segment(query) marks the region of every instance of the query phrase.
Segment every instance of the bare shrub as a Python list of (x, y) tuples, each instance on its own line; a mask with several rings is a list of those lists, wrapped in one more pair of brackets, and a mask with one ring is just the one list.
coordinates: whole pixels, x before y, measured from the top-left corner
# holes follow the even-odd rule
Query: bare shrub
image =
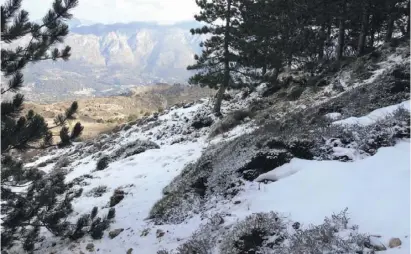
[(259, 253), (263, 247), (275, 248), (273, 246), (280, 246), (287, 237), (287, 225), (283, 218), (280, 218), (278, 214), (274, 212), (268, 213), (259, 213), (248, 216), (246, 219), (236, 224), (230, 232), (225, 235), (220, 246), (220, 253)]
[(221, 230), (224, 230), (222, 226), (224, 222), (222, 215), (217, 213), (210, 217), (208, 222), (200, 227), (197, 231), (193, 233), (189, 240), (181, 245), (177, 249), (177, 254), (192, 254), (194, 253), (199, 254), (210, 254), (214, 252), (212, 251), (216, 246), (217, 239)]
[(209, 136), (211, 138), (229, 131), (230, 130), (242, 123), (243, 120), (248, 117), (251, 118), (254, 116), (254, 113), (248, 110), (236, 110), (229, 114), (219, 121), (214, 124), (211, 128)]
[[(357, 233), (358, 226), (353, 226), (349, 227), (349, 219), (347, 216), (347, 209), (337, 214), (332, 215), (331, 218), (326, 217), (323, 224), (315, 226), (310, 226), (308, 229), (302, 230), (297, 229), (295, 233), (290, 236), (289, 240), (289, 244), (285, 250), (288, 253), (364, 253), (362, 252), (369, 241), (369, 236)], [(349, 234), (343, 233), (349, 231)]]
[(96, 170), (103, 170), (108, 167), (110, 159), (108, 156), (103, 156), (103, 157), (99, 159), (96, 166)]
[(124, 145), (113, 153), (112, 160), (122, 159), (147, 151), (145, 150), (154, 149), (158, 149), (159, 147), (157, 144), (151, 141), (145, 140), (136, 140), (134, 141)]
[(110, 198), (109, 206), (112, 207), (116, 205), (121, 202), (124, 198), (125, 196), (125, 192), (121, 189), (117, 188), (114, 192), (112, 196)]
[(64, 157), (59, 158), (56, 163), (54, 167), (56, 169), (58, 169), (66, 167), (71, 163), (68, 157), (66, 156), (62, 156)]
[(301, 86), (295, 86), (290, 88), (288, 94), (287, 93), (287, 98), (292, 101), (298, 100), (302, 94), (305, 90), (305, 87)]
[(178, 224), (182, 222), (192, 213), (196, 212), (195, 207), (199, 204), (200, 200), (195, 194), (191, 193), (171, 192), (155, 203), (149, 213), (149, 219), (153, 219), (155, 224), (172, 223)]
[(100, 186), (95, 187), (91, 189), (91, 190), (86, 193), (86, 196), (89, 197), (100, 197), (105, 193), (108, 191), (108, 187), (104, 185), (100, 185)]
[(349, 224), (349, 219), (347, 216), (347, 209), (337, 214), (333, 214), (330, 218), (326, 217), (323, 224), (315, 226), (311, 225), (306, 229), (301, 229), (300, 223), (292, 221), (280, 216), (274, 212), (253, 214), (247, 217), (243, 220), (234, 224), (231, 228), (222, 226), (223, 222), (221, 215), (217, 214), (213, 218), (218, 217), (219, 219), (212, 219), (192, 235), (189, 240), (178, 247), (176, 253), (181, 254), (240, 253), (257, 253), (262, 254), (275, 253), (279, 254), (300, 253), (363, 253), (370, 248), (373, 248), (368, 236), (358, 233), (358, 226)]

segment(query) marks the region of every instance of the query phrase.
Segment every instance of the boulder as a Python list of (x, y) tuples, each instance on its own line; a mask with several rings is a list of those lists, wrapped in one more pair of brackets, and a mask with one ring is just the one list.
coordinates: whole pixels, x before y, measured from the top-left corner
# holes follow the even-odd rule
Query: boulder
[(124, 191), (120, 189), (116, 189), (110, 199), (110, 207), (112, 207), (116, 205), (123, 199), (125, 195)]
[(93, 252), (94, 250), (94, 244), (92, 243), (88, 243), (86, 246), (86, 250), (90, 251), (88, 252)]
[(156, 237), (159, 238), (163, 237), (165, 234), (165, 232), (163, 230), (159, 229), (157, 229), (156, 233)]
[(109, 236), (111, 240), (112, 239), (116, 237), (123, 231), (125, 230), (122, 228), (118, 228), (120, 229), (116, 229), (109, 232)]
[(389, 247), (391, 248), (395, 248), (401, 246), (402, 243), (400, 239), (398, 238), (391, 238), (389, 242)]

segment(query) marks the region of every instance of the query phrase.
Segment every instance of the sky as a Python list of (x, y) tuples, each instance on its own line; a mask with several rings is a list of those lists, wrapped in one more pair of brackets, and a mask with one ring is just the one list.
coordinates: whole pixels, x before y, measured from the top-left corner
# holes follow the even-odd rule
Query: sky
[[(72, 12), (75, 18), (106, 24), (115, 23), (124, 23), (136, 21), (156, 22), (162, 24), (172, 24), (178, 22), (192, 20), (194, 15), (198, 10), (194, 0), (79, 0), (79, 4)], [(23, 0), (23, 8), (30, 13), (30, 20), (36, 20), (42, 18), (47, 11), (51, 6), (53, 0)], [(6, 0), (0, 0), (2, 5)]]

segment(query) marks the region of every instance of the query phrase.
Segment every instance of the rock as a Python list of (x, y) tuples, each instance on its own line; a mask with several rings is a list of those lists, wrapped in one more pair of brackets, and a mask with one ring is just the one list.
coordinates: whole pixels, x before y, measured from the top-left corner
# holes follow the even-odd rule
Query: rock
[(400, 239), (398, 238), (391, 238), (389, 242), (389, 246), (390, 248), (394, 248), (400, 246), (402, 243)]
[(242, 176), (245, 180), (251, 181), (255, 180), (258, 176), (282, 165), (289, 162), (293, 156), (286, 150), (282, 149), (282, 150), (263, 152), (259, 152), (252, 158), (250, 160), (246, 165), (237, 170)]
[(321, 79), (314, 85), (318, 87), (323, 87), (328, 85), (328, 83), (325, 79)]
[(94, 244), (92, 243), (88, 243), (86, 247), (86, 251), (87, 250), (90, 252), (94, 251)]
[(383, 251), (387, 249), (384, 245), (378, 238), (378, 237), (371, 236), (370, 238), (370, 242), (365, 243), (365, 247), (366, 247), (373, 250), (374, 251)]
[(194, 105), (194, 102), (189, 102), (191, 103), (184, 104), (183, 107), (184, 108), (188, 108)]
[(124, 232), (124, 229), (122, 228), (118, 228), (120, 229), (116, 229), (109, 232), (109, 237), (112, 239), (119, 235), (123, 230)]
[(300, 228), (300, 223), (298, 222), (294, 222), (296, 223), (293, 223), (292, 227), (296, 230)]
[(301, 94), (304, 92), (305, 88), (297, 85), (298, 86), (293, 86), (288, 89), (287, 96), (288, 99), (293, 101), (298, 99), (299, 97), (300, 99)]
[(159, 229), (157, 229), (156, 233), (156, 237), (159, 238), (164, 236), (165, 234), (165, 232), (163, 230)]
[(237, 200), (235, 201), (234, 202), (235, 206), (236, 205), (241, 203), (241, 201)]
[(410, 73), (409, 73), (405, 70), (401, 68), (397, 68), (392, 71), (392, 76), (393, 76), (397, 79), (409, 80), (410, 78)]
[(132, 254), (133, 248), (129, 248), (126, 253), (127, 254)]
[(212, 125), (214, 121), (213, 120), (210, 116), (196, 116), (194, 119), (193, 124), (192, 122), (191, 126), (196, 129), (200, 129), (206, 127), (208, 127)]
[(148, 235), (150, 231), (150, 228), (145, 228), (147, 229), (144, 229), (140, 235), (140, 237), (144, 237)]

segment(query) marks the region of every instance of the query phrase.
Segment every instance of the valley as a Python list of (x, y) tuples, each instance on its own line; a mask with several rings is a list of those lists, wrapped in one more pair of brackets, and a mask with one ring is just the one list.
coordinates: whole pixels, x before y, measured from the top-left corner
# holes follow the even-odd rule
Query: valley
[[(199, 43), (206, 37), (202, 36), (192, 36), (188, 29), (199, 26), (192, 22), (185, 22), (172, 25), (161, 25), (139, 22), (124, 24), (113, 24), (109, 25), (97, 24), (86, 25), (79, 23), (73, 23), (70, 27), (70, 33), (62, 44), (56, 45), (61, 48), (65, 45), (72, 47), (70, 61), (42, 61), (32, 65), (28, 65), (24, 72), (26, 84), (22, 91), (28, 100), (38, 102), (46, 102), (50, 103), (68, 99), (118, 95), (129, 92), (131, 88), (143, 85), (152, 85), (158, 83), (187, 83), (190, 72), (186, 70), (187, 65), (192, 64), (194, 60), (193, 55), (200, 52)], [(29, 44), (30, 37), (24, 37), (3, 47), (12, 48)]]
[[(155, 112), (162, 111), (175, 104), (184, 104), (197, 101), (202, 98), (211, 97), (216, 92), (208, 88), (203, 88), (195, 86), (179, 85), (158, 84), (156, 85), (135, 87), (130, 90), (129, 94), (121, 96), (91, 97), (76, 98), (79, 105), (79, 109), (77, 113), (77, 119), (69, 121), (69, 127), (72, 127), (78, 120), (85, 127), (81, 138), (84, 140), (95, 137), (99, 134), (110, 131), (115, 128), (127, 122), (131, 122)], [(27, 102), (23, 112), (27, 112), (31, 110), (43, 116), (49, 124), (49, 127), (53, 125), (54, 118), (59, 114), (64, 112), (71, 104), (72, 100), (66, 99), (66, 100), (54, 103), (45, 103)], [(59, 130), (55, 130), (55, 136)]]

